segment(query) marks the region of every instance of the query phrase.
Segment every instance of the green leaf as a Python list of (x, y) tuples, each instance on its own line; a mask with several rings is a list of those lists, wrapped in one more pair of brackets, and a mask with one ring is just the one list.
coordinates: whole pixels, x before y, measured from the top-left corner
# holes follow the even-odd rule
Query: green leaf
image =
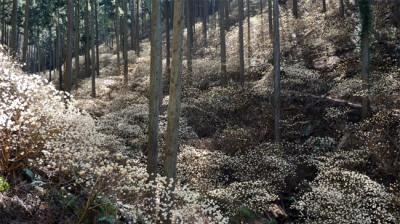
[(10, 187), (9, 184), (4, 177), (0, 176), (0, 193), (7, 191)]

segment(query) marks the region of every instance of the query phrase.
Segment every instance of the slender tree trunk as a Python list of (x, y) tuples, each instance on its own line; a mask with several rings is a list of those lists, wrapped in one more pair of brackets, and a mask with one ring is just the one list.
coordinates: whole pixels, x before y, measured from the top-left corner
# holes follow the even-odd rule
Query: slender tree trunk
[(230, 0), (226, 0), (224, 13), (225, 19), (224, 18), (225, 22), (225, 27), (227, 31), (230, 29), (230, 20), (229, 16), (230, 12)]
[(186, 0), (186, 15), (187, 39), (187, 48), (186, 57), (187, 63), (188, 75), (189, 83), (191, 84), (193, 68), (192, 70), (192, 57), (193, 39), (192, 20), (192, 16), (193, 12), (191, 9), (191, 1), (193, 0)]
[(72, 59), (73, 39), (73, 9), (74, 3), (73, 5), (73, 0), (68, 0), (67, 5), (67, 16), (68, 20), (67, 25), (67, 53), (66, 64), (65, 81), (64, 79), (65, 87), (65, 91), (70, 92), (72, 88)]
[(164, 19), (165, 23), (166, 49), (166, 78), (168, 82), (170, 75), (171, 71), (170, 68), (171, 64), (170, 60), (171, 58), (170, 45), (170, 2), (167, 0), (164, 3)]
[(131, 24), (130, 29), (131, 35), (130, 44), (130, 48), (131, 50), (135, 50), (135, 43), (136, 39), (135, 30), (135, 1), (137, 0), (127, 0), (129, 1), (130, 9), (131, 12), (130, 15)]
[(225, 19), (226, 19), (225, 14), (226, 4), (226, 0), (219, 0), (219, 5), (218, 3), (219, 9), (219, 18), (220, 38), (220, 46), (221, 44), (220, 53), (220, 61), (221, 79), (224, 84), (227, 82), (227, 77), (226, 52), (226, 47), (225, 32), (226, 28)]
[(322, 0), (322, 3), (323, 7), (322, 12), (325, 13), (327, 11), (326, 0)]
[(121, 0), (122, 5), (122, 9), (125, 15), (121, 16), (121, 22), (122, 46), (123, 54), (124, 68), (123, 70), (124, 74), (124, 85), (127, 85), (128, 83), (128, 45), (127, 34), (128, 36), (127, 17), (128, 12), (127, 8), (127, 4), (126, 0)]
[(368, 117), (369, 113), (369, 107), (370, 101), (369, 103), (370, 80), (369, 74), (370, 58), (370, 36), (372, 29), (372, 20), (373, 22), (372, 15), (371, 0), (359, 0), (358, 4), (359, 4), (360, 15), (361, 25), (361, 74), (363, 82), (363, 89), (368, 93), (363, 97), (362, 102), (362, 118), (364, 119)]
[(27, 50), (28, 46), (29, 30), (29, 14), (30, 4), (30, 0), (26, 0), (25, 3), (24, 27), (24, 33), (22, 55), (22, 62), (25, 63), (27, 62)]
[(121, 72), (120, 70), (121, 66), (120, 65), (120, 53), (121, 49), (120, 42), (120, 19), (118, 7), (119, 7), (118, 1), (116, 1), (115, 18), (115, 26), (114, 24), (115, 31), (115, 35), (117, 50), (117, 71), (119, 76)]
[(274, 71), (274, 97), (273, 95), (274, 101), (274, 128), (275, 142), (279, 143), (281, 139), (280, 138), (280, 105), (281, 107), (280, 98), (281, 85), (280, 81), (281, 77), (280, 76), (280, 44), (279, 21), (279, 7), (278, 0), (274, 0), (274, 14), (273, 18), (274, 24), (274, 36), (273, 49)]
[(77, 0), (76, 5), (76, 13), (75, 24), (76, 28), (75, 50), (75, 77), (77, 78), (79, 77), (80, 69), (80, 63), (79, 59), (80, 51), (80, 0)]
[(11, 21), (11, 28), (10, 45), (9, 43), (10, 50), (10, 54), (13, 56), (17, 56), (18, 46), (17, 37), (18, 33), (17, 28), (18, 15), (17, 12), (18, 6), (18, 2), (17, 0), (13, 0), (12, 4)]
[(147, 151), (147, 170), (153, 179), (157, 173), (157, 169), (158, 145), (158, 133), (160, 106), (161, 89), (162, 77), (162, 61), (161, 56), (162, 50), (161, 15), (161, 4), (160, 0), (152, 0), (151, 35), (151, 45), (150, 86), (149, 118), (148, 142)]
[(207, 36), (208, 27), (207, 29), (208, 12), (209, 5), (208, 4), (208, 0), (203, 0), (202, 6), (203, 10), (202, 22), (203, 30), (203, 43), (206, 48), (208, 44), (207, 41), (208, 37)]
[(267, 0), (268, 2), (268, 14), (269, 30), (269, 34), (271, 41), (272, 41), (274, 37), (273, 36), (273, 17), (272, 12), (273, 14), (272, 5), (272, 1), (274, 0)]
[(140, 24), (139, 20), (140, 16), (140, 0), (135, 0), (137, 1), (136, 4), (136, 33), (137, 37), (136, 44), (136, 54), (138, 58), (140, 55), (140, 43), (141, 39), (140, 30)]
[(250, 67), (251, 63), (252, 52), (251, 37), (251, 13), (250, 0), (246, 0), (247, 6), (247, 50), (248, 56), (247, 54), (248, 62), (248, 67)]
[(293, 0), (293, 15), (297, 20), (298, 16), (298, 0)]
[(167, 177), (175, 179), (176, 177), (176, 168), (178, 147), (179, 147), (178, 139), (179, 121), (181, 105), (181, 84), (182, 62), (183, 25), (183, 0), (175, 0), (174, 4), (173, 33), (172, 70), (170, 84), (169, 95), (168, 114), (167, 135), (166, 140), (165, 171)]
[(95, 66), (97, 76), (100, 76), (100, 71), (99, 46), (99, 31), (98, 14), (98, 2), (96, 1), (93, 2), (94, 6), (94, 15), (95, 29), (95, 36), (96, 54), (96, 68)]
[(243, 0), (238, 0), (239, 14), (239, 64), (240, 82), (242, 87), (244, 87), (244, 40), (243, 29), (244, 11), (244, 7)]
[(85, 0), (85, 15), (84, 13), (85, 21), (85, 69), (86, 77), (90, 77), (91, 76), (90, 55), (90, 34), (89, 15), (89, 0)]
[[(89, 13), (90, 13), (89, 17), (90, 37), (90, 41), (91, 55), (90, 60), (91, 58), (91, 96), (92, 98), (96, 98), (96, 84), (95, 61), (95, 36), (94, 31), (95, 33), (94, 24), (95, 13), (94, 10), (94, 5), (96, 0), (91, 0), (91, 5)], [(87, 7), (89, 7), (89, 0), (87, 2)]]
[(343, 19), (345, 16), (345, 7), (344, 0), (339, 0), (340, 2), (340, 14)]

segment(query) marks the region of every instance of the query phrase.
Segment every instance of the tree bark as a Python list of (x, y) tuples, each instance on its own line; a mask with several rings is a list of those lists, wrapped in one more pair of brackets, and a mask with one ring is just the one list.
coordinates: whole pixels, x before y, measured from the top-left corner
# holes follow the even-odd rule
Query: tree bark
[(293, 9), (292, 7), (293, 11), (293, 15), (297, 20), (298, 16), (298, 0), (293, 0)]
[(175, 179), (176, 177), (176, 168), (178, 147), (179, 147), (178, 139), (179, 121), (181, 105), (181, 84), (182, 62), (183, 25), (183, 0), (175, 0), (174, 5), (173, 31), (172, 62), (172, 70), (170, 82), (168, 112), (168, 117), (167, 132), (166, 143), (165, 172), (167, 177)]
[(251, 39), (251, 13), (250, 0), (246, 0), (247, 6), (247, 49), (248, 53), (247, 57), (248, 61), (248, 67), (250, 67), (251, 61), (252, 52)]
[(67, 5), (67, 47), (66, 68), (64, 84), (65, 84), (65, 91), (70, 92), (72, 88), (71, 89), (72, 81), (72, 59), (73, 39), (73, 0), (68, 0)]
[(281, 80), (280, 73), (280, 43), (279, 20), (279, 7), (278, 0), (274, 0), (274, 11), (273, 9), (274, 14), (273, 18), (274, 28), (274, 36), (273, 49), (274, 71), (274, 97), (273, 95), (274, 101), (274, 132), (275, 142), (279, 144), (281, 140), (280, 135), (280, 112), (281, 114), (280, 105), (281, 107), (280, 98), (281, 85), (280, 80)]
[(226, 72), (227, 74), (226, 55), (226, 47), (225, 32), (226, 28), (225, 19), (226, 0), (219, 0), (219, 5), (218, 3), (219, 9), (219, 18), (220, 38), (220, 65), (221, 75), (221, 79), (224, 84), (227, 82), (227, 77)]
[(123, 57), (124, 65), (123, 69), (124, 79), (124, 85), (127, 85), (128, 83), (128, 42), (127, 38), (128, 34), (127, 35), (128, 30), (127, 25), (127, 12), (128, 12), (127, 8), (127, 4), (126, 0), (121, 0), (122, 5), (122, 9), (124, 14), (121, 18), (121, 23), (122, 45)]
[(166, 0), (164, 3), (164, 18), (165, 24), (166, 42), (166, 78), (168, 81), (170, 76), (171, 70), (171, 63), (170, 58), (171, 60), (170, 43), (170, 4), (168, 0)]
[(273, 17), (272, 12), (273, 14), (272, 9), (272, 0), (267, 0), (268, 2), (268, 13), (269, 29), (269, 35), (272, 42), (273, 40)]
[(30, 0), (26, 0), (25, 3), (24, 27), (23, 47), (22, 52), (22, 62), (25, 63), (27, 62), (27, 50), (28, 46), (29, 30), (29, 14), (30, 4)]
[(162, 60), (161, 56), (162, 50), (161, 17), (161, 4), (160, 0), (152, 0), (151, 33), (151, 49), (150, 82), (150, 91), (149, 114), (149, 127), (148, 134), (147, 157), (147, 170), (150, 175), (151, 179), (154, 179), (157, 173), (157, 168), (158, 160), (157, 162), (158, 152), (158, 133), (160, 106), (161, 91), (162, 75)]
[[(95, 0), (91, 0), (91, 10), (88, 12), (90, 13), (89, 17), (90, 37), (90, 38), (91, 58), (90, 56), (91, 64), (91, 89), (91, 96), (92, 98), (96, 98), (96, 84), (95, 61), (95, 36), (94, 31), (95, 33), (94, 24), (94, 19), (95, 15), (94, 8)], [(87, 0), (87, 7), (89, 7), (89, 0)]]
[(18, 46), (17, 38), (18, 32), (17, 26), (18, 16), (17, 12), (18, 6), (18, 2), (17, 0), (13, 0), (12, 4), (11, 21), (11, 32), (9, 48), (10, 46), (10, 52), (11, 56), (17, 56)]
[(186, 23), (187, 31), (187, 48), (186, 57), (187, 63), (188, 75), (189, 83), (191, 84), (193, 68), (192, 70), (192, 56), (193, 40), (192, 17), (193, 11), (191, 10), (192, 8), (192, 0), (186, 0), (186, 17), (187, 25)]
[(76, 13), (75, 24), (76, 28), (75, 33), (75, 55), (75, 77), (77, 78), (79, 77), (80, 67), (79, 54), (80, 56), (80, 0), (77, 0), (76, 5)]
[(244, 11), (244, 7), (243, 0), (238, 0), (239, 14), (239, 68), (240, 82), (242, 87), (244, 87), (244, 40), (243, 29)]
[(340, 2), (340, 14), (343, 19), (345, 16), (345, 7), (344, 0), (339, 0)]

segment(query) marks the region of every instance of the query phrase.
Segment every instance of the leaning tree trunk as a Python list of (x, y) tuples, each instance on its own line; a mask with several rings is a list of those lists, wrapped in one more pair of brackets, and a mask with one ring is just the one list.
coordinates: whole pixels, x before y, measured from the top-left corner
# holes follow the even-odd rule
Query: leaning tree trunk
[(161, 4), (160, 0), (152, 0), (151, 28), (151, 50), (150, 81), (150, 89), (149, 112), (149, 127), (148, 134), (147, 157), (147, 171), (150, 175), (153, 180), (157, 174), (157, 170), (158, 144), (158, 133), (160, 106), (161, 89), (162, 77), (162, 44), (161, 21)]

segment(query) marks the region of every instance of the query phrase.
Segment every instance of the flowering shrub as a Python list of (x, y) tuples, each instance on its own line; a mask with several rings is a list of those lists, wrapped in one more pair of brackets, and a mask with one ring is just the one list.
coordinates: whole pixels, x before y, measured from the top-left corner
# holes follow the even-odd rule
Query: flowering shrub
[(173, 223), (191, 223), (196, 222), (205, 223), (223, 223), (227, 221), (213, 202), (203, 198), (197, 193), (177, 182), (175, 191), (171, 192), (169, 182), (164, 178), (159, 177), (153, 182), (149, 182), (142, 153), (137, 152), (134, 158), (129, 157), (120, 141), (111, 133), (100, 133), (95, 120), (90, 115), (75, 108), (73, 99), (67, 100), (64, 93), (57, 91), (38, 76), (25, 74), (8, 59), (1, 51), (0, 54), (0, 135), (1, 155), (0, 172), (7, 174), (25, 166), (31, 166), (34, 170), (38, 170), (48, 180), (49, 184), (57, 182), (59, 187), (72, 194), (77, 192), (85, 198), (86, 202), (78, 218), (79, 222), (85, 219), (97, 198), (107, 197), (119, 205), (122, 211), (126, 211), (126, 217), (131, 217), (132, 222), (144, 221), (146, 223), (153, 223), (165, 216), (168, 198), (172, 196), (173, 200), (169, 204)]
[(216, 189), (210, 192), (209, 191), (209, 195), (219, 201), (228, 212), (232, 216), (237, 215), (241, 207), (245, 207), (262, 214), (266, 213), (271, 205), (279, 199), (276, 189), (269, 183), (264, 181), (247, 181), (245, 182), (236, 182), (231, 184), (225, 188)]
[(311, 184), (311, 191), (303, 194), (299, 200), (295, 203), (293, 207), (300, 211), (300, 215), (305, 223), (311, 223), (364, 223), (397, 223), (395, 218), (390, 211), (390, 206), (392, 195), (387, 192), (383, 186), (372, 180), (368, 177), (359, 173), (336, 168), (324, 169)]

